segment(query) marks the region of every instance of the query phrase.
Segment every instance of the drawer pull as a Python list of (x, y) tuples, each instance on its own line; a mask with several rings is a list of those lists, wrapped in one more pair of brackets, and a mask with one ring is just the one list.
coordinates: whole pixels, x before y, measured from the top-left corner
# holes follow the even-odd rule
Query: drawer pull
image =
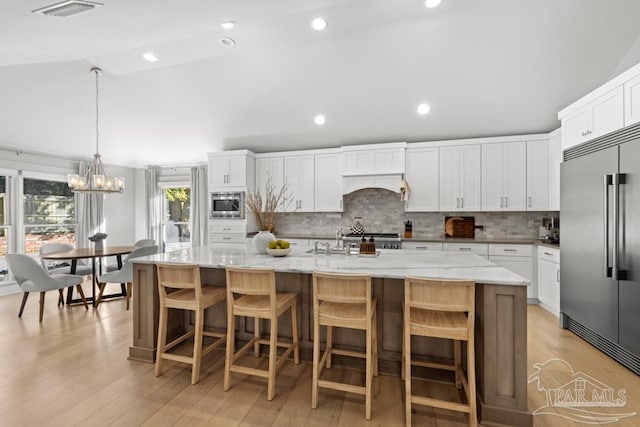
[(548, 252), (544, 252), (545, 255), (549, 256), (553, 256), (553, 254)]
[(429, 248), (426, 246), (416, 246), (416, 249), (419, 250), (426, 250)]
[(503, 249), (504, 252), (517, 252), (517, 249)]
[(472, 249), (473, 248), (464, 247), (460, 247), (459, 250), (464, 251), (471, 251)]
[(557, 282), (560, 283), (560, 271), (558, 268), (557, 273)]
[(223, 226), (223, 230), (226, 231), (231, 231), (231, 228), (224, 228)]
[(223, 237), (222, 240), (231, 240), (231, 237)]

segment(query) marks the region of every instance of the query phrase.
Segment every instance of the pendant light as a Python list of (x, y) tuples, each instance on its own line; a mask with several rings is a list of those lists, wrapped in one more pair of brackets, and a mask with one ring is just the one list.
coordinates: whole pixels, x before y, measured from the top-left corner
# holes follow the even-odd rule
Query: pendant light
[(84, 175), (73, 174), (67, 175), (69, 187), (74, 191), (78, 192), (101, 193), (122, 193), (124, 190), (125, 181), (124, 177), (109, 177), (101, 160), (99, 152), (99, 77), (102, 72), (100, 68), (93, 67), (90, 71), (95, 74), (96, 82), (96, 100), (95, 104), (96, 114), (96, 151), (93, 159), (88, 166)]

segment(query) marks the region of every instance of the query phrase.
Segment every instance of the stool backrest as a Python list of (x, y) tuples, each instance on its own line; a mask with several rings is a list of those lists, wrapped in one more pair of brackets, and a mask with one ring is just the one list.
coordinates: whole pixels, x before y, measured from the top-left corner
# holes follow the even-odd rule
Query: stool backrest
[(475, 305), (475, 282), (468, 280), (452, 280), (430, 279), (411, 277), (405, 278), (405, 307), (412, 307), (420, 309), (439, 311), (466, 312), (473, 316)]
[(157, 263), (158, 286), (160, 297), (164, 299), (167, 295), (167, 288), (174, 289), (194, 289), (194, 299), (199, 300), (202, 294), (201, 286), (200, 270), (198, 264), (166, 263)]
[(313, 272), (313, 282), (314, 300), (334, 302), (341, 303), (366, 303), (371, 301), (371, 279), (369, 275), (359, 274), (346, 274), (317, 272)]
[(235, 293), (246, 295), (271, 295), (275, 296), (275, 272), (273, 269), (241, 267), (236, 267), (226, 266), (226, 281), (228, 291)]

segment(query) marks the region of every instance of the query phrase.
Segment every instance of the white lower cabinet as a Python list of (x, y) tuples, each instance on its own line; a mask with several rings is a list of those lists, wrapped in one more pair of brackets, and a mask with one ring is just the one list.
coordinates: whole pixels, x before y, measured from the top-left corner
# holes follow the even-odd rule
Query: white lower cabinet
[(402, 241), (402, 249), (414, 250), (425, 251), (443, 251), (443, 242), (424, 242), (406, 241)]
[(534, 275), (532, 249), (532, 245), (504, 244), (489, 244), (489, 260), (525, 278), (531, 282), (530, 286), (527, 289), (527, 297), (530, 303), (537, 303), (538, 294), (536, 281)]
[(558, 317), (560, 309), (560, 253), (559, 249), (540, 246), (538, 248), (538, 265), (539, 293), (539, 297), (541, 306)]
[(488, 257), (488, 245), (485, 243), (443, 243), (443, 250), (446, 252), (467, 253), (471, 253), (479, 255), (484, 257)]

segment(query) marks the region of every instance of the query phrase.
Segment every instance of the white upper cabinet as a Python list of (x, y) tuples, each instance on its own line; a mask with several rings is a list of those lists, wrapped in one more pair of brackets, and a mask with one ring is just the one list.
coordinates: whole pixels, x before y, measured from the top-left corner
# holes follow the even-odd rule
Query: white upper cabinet
[(402, 142), (400, 143), (376, 144), (363, 145), (351, 147), (342, 147), (343, 159), (343, 168), (342, 172), (343, 176), (364, 175), (395, 174), (403, 174), (405, 171), (405, 149), (406, 143)]
[(405, 163), (406, 169), (405, 176), (410, 188), (409, 197), (405, 207), (405, 211), (439, 211), (439, 147), (431, 147), (429, 148), (407, 148)]
[(549, 134), (549, 210), (556, 211), (560, 211), (560, 169), (562, 161), (562, 154), (560, 129), (557, 129)]
[(621, 85), (610, 90), (576, 109), (573, 109), (566, 115), (559, 116), (562, 122), (562, 149), (565, 150), (586, 141), (596, 138), (605, 134), (624, 127), (624, 115), (623, 86)]
[(284, 157), (280, 156), (274, 157), (262, 157), (258, 154), (255, 161), (255, 179), (256, 183), (255, 187), (256, 191), (260, 191), (261, 195), (264, 197), (266, 193), (266, 188), (268, 180), (270, 177), (272, 187), (275, 192), (279, 192), (282, 187), (285, 183), (284, 172)]
[(325, 154), (315, 154), (315, 212), (341, 212), (343, 208), (342, 205), (342, 176), (340, 167), (343, 156), (339, 153), (329, 153)]
[(500, 210), (521, 211), (526, 210), (526, 148), (526, 142), (515, 142), (488, 144), (482, 145), (482, 210), (496, 211)]
[(210, 191), (219, 188), (223, 189), (232, 187), (235, 188), (253, 189), (255, 168), (255, 160), (253, 154), (246, 150), (233, 151), (209, 154), (209, 166), (208, 173), (209, 187)]
[(452, 146), (440, 147), (439, 172), (439, 198), (441, 211), (480, 211), (481, 179), (481, 152), (480, 145), (466, 145), (464, 146)]
[[(532, 211), (550, 210), (550, 187), (551, 175), (550, 171), (551, 167), (550, 145), (549, 140), (537, 140), (535, 141), (527, 141), (526, 145), (527, 151), (527, 192), (526, 209)], [(559, 189), (559, 173), (557, 184)], [(558, 204), (559, 202), (559, 190), (558, 192)]]
[(632, 124), (640, 122), (640, 75), (624, 83), (624, 93), (625, 107), (624, 111), (625, 115), (624, 120), (624, 125), (628, 126)]
[(288, 183), (290, 191), (293, 196), (293, 200), (289, 205), (286, 211), (309, 212), (313, 212), (315, 208), (314, 198), (315, 184), (315, 163), (313, 155), (304, 155), (302, 156), (288, 156), (284, 158), (285, 181)]

